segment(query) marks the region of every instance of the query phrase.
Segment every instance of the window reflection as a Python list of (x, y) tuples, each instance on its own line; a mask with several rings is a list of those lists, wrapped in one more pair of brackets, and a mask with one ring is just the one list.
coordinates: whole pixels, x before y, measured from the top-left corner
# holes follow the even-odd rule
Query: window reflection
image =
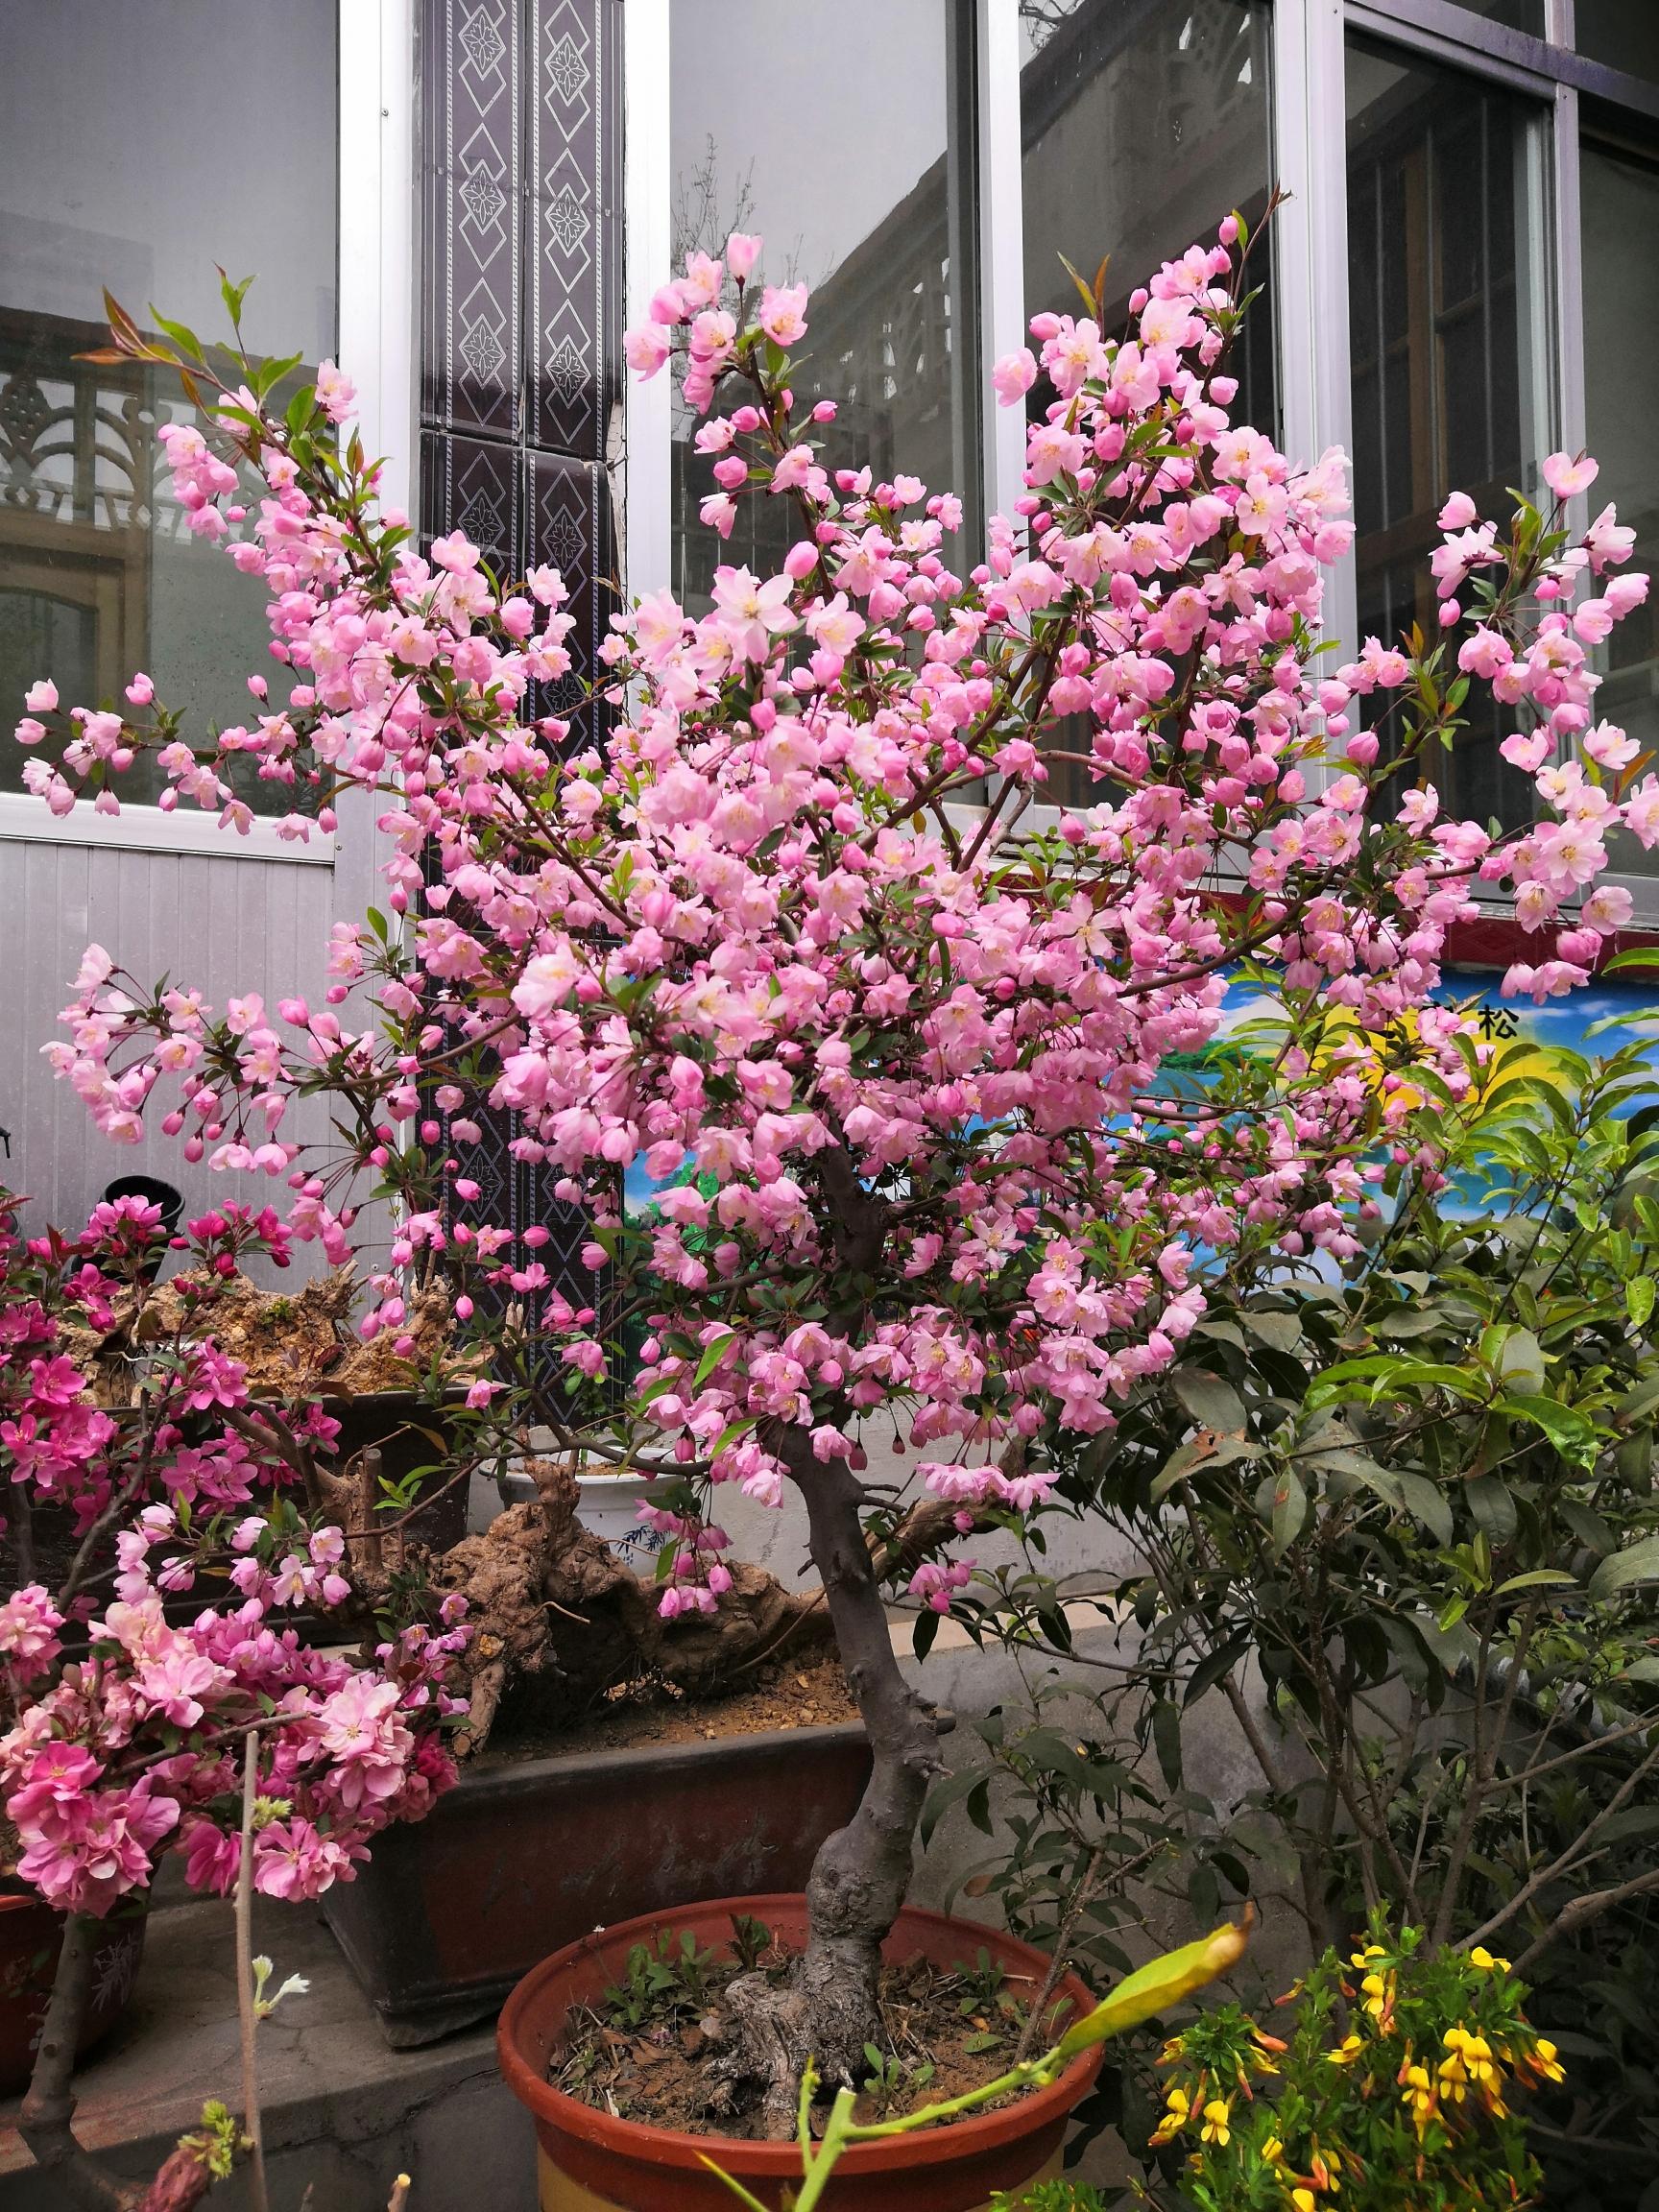
[[(731, 229), (759, 230), (766, 245), (757, 282), (806, 282), (813, 290), (797, 407), (822, 396), (837, 401), (839, 416), (821, 435), (829, 468), (870, 465), (879, 480), (902, 471), (963, 498), (970, 545), (976, 536), (979, 384), (974, 240), (971, 10), (947, 0), (841, 0), (831, 9), (804, 0), (677, 0), (672, 12), (671, 147), (674, 266), (693, 248), (719, 254)], [(673, 586), (683, 605), (706, 609), (715, 566), (724, 561), (775, 570), (792, 540), (789, 502), (747, 499), (725, 544), (697, 520), (698, 504), (715, 490), (710, 462), (690, 445), (698, 418), (677, 401), (673, 459)], [(804, 85), (823, 92), (822, 104), (801, 98)], [(947, 538), (947, 559), (971, 557)]]
[[(1170, 0), (1152, 8), (1142, 0), (1020, 0), (1025, 312), (1080, 313), (1081, 303), (1061, 254), (1092, 281), (1103, 256), (1109, 255), (1103, 326), (1109, 335), (1124, 327), (1131, 291), (1194, 241), (1212, 241), (1220, 221), (1236, 207), (1254, 225), (1265, 207), (1271, 181), (1270, 10), (1256, 0)], [(1269, 228), (1252, 249), (1251, 269), (1262, 288), (1230, 368), (1240, 383), (1234, 415), (1275, 436), (1278, 415)], [(1056, 804), (1088, 804), (1098, 794), (1084, 766), (1056, 759), (1046, 791)], [(1087, 737), (1069, 733), (1053, 740), (1057, 751), (1088, 753)]]
[[(252, 349), (319, 360), (336, 349), (336, 0), (287, 0), (277, 39), (261, 0), (146, 0), (141, 36), (124, 0), (0, 0), (6, 67), (0, 78), (0, 789), (20, 789), (24, 752), (9, 740), (29, 682), (51, 675), (65, 704), (113, 703), (133, 668), (147, 668), (163, 699), (186, 711), (191, 733), (248, 717), (247, 672), (269, 667), (263, 588), (184, 526), (155, 435), (159, 421), (191, 419), (176, 380), (130, 364), (95, 366), (77, 357), (108, 343), (101, 300), (106, 285), (142, 325), (152, 305), (214, 340), (227, 329), (215, 264), (254, 278), (244, 324)], [(227, 156), (240, 106), (282, 116), (279, 146), (244, 160)], [(153, 799), (161, 780), (143, 762), (122, 783), (124, 799)], [(247, 797), (281, 812), (293, 803), (284, 788), (249, 782)]]
[(1579, 53), (1609, 67), (1659, 83), (1659, 11), (1650, 0), (1575, 0), (1574, 44)]
[[(1358, 41), (1350, 43), (1347, 73), (1350, 320), (1359, 636), (1389, 637), (1419, 623), (1431, 638), (1439, 626), (1427, 558), (1439, 538), (1434, 517), (1451, 489), (1467, 490), (1485, 513), (1503, 514), (1507, 489), (1532, 482), (1538, 456), (1549, 449), (1540, 275), (1531, 255), (1542, 191), (1540, 126), (1535, 108), (1501, 88)], [(1457, 813), (1509, 825), (1530, 818), (1531, 783), (1497, 754), (1507, 726), (1472, 703), (1470, 725), (1426, 771)]]
[[(1591, 517), (1608, 501), (1617, 504), (1620, 520), (1637, 531), (1630, 569), (1659, 573), (1659, 458), (1650, 430), (1659, 409), (1659, 355), (1652, 342), (1653, 302), (1659, 296), (1659, 166), (1624, 151), (1585, 144), (1580, 165), (1587, 448), (1599, 462), (1599, 474), (1587, 498)], [(1597, 712), (1623, 727), (1647, 750), (1659, 747), (1659, 611), (1651, 598), (1616, 626), (1600, 655), (1608, 676), (1597, 698)], [(1615, 848), (1615, 867), (1629, 873), (1659, 873), (1659, 850), (1647, 854), (1635, 840), (1621, 833)]]

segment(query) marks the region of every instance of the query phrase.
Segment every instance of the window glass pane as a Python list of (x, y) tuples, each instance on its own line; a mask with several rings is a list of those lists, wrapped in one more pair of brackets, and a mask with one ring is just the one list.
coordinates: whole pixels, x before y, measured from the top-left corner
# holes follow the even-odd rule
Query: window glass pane
[(1545, 0), (1455, 0), (1457, 4), (1473, 12), (1515, 30), (1542, 37), (1547, 30)]
[(1580, 54), (1613, 68), (1659, 83), (1659, 7), (1651, 0), (1576, 0), (1575, 18), (1575, 45)]
[[(159, 421), (191, 419), (175, 378), (75, 358), (108, 341), (101, 299), (106, 285), (142, 326), (152, 306), (215, 339), (227, 331), (215, 265), (254, 280), (244, 322), (251, 348), (317, 361), (336, 349), (336, 0), (285, 0), (279, 38), (265, 0), (145, 0), (141, 27), (127, 0), (0, 0), (0, 788), (19, 789), (24, 753), (9, 739), (28, 682), (52, 675), (66, 705), (114, 702), (132, 669), (147, 668), (166, 704), (185, 709), (191, 733), (249, 718), (248, 672), (269, 671), (264, 588), (185, 529), (155, 435)], [(282, 118), (278, 148), (237, 158), (234, 141), (252, 105)], [(160, 781), (141, 762), (119, 786), (125, 799), (152, 798)], [(293, 803), (281, 787), (250, 782), (247, 796), (280, 812)]]
[[(1427, 560), (1438, 539), (1435, 514), (1453, 488), (1467, 490), (1486, 513), (1503, 513), (1507, 487), (1529, 485), (1550, 444), (1542, 287), (1530, 243), (1540, 232), (1544, 152), (1540, 110), (1504, 90), (1385, 47), (1351, 41), (1347, 60), (1349, 243), (1353, 428), (1359, 636), (1389, 637), (1418, 622), (1433, 636), (1438, 614)], [(1496, 751), (1508, 727), (1472, 701), (1470, 725), (1426, 771), (1458, 814), (1511, 823), (1528, 818), (1532, 785)]]
[[(1213, 242), (1218, 223), (1236, 207), (1255, 226), (1265, 205), (1272, 177), (1269, 9), (1256, 0), (1174, 0), (1150, 8), (1142, 0), (1020, 0), (1025, 312), (1081, 313), (1081, 302), (1060, 254), (1092, 280), (1109, 253), (1103, 326), (1109, 336), (1124, 328), (1132, 291), (1193, 242)], [(1240, 382), (1234, 417), (1275, 436), (1278, 417), (1269, 228), (1254, 240), (1250, 266), (1262, 290), (1246, 320), (1243, 339), (1229, 366)], [(1087, 804), (1096, 791), (1080, 764), (1055, 761), (1047, 789), (1058, 804)], [(1056, 750), (1087, 753), (1089, 745), (1062, 733)]]
[[(1652, 342), (1652, 303), (1659, 295), (1659, 166), (1585, 143), (1580, 173), (1587, 448), (1600, 466), (1588, 499), (1591, 517), (1607, 502), (1616, 504), (1620, 521), (1637, 531), (1630, 570), (1659, 572), (1659, 453), (1650, 429), (1659, 409), (1659, 353)], [(1659, 612), (1651, 598), (1616, 626), (1600, 656), (1608, 677), (1597, 698), (1597, 713), (1620, 725), (1647, 750), (1659, 747)], [(1659, 850), (1646, 854), (1634, 838), (1619, 837), (1614, 865), (1623, 872), (1659, 873)]]
[[(944, 0), (674, 0), (671, 88), (672, 228), (675, 268), (693, 248), (719, 254), (732, 228), (760, 231), (766, 243), (757, 282), (805, 282), (813, 289), (797, 405), (827, 396), (839, 403), (836, 422), (816, 432), (829, 468), (871, 465), (879, 479), (903, 471), (962, 497), (973, 538), (979, 470), (971, 148), (972, 10)], [(690, 445), (698, 418), (677, 403), (673, 461), (674, 587), (684, 605), (706, 608), (714, 567), (722, 561), (776, 569), (792, 537), (790, 502), (747, 499), (725, 545), (697, 518), (698, 504), (716, 490), (709, 461)], [(967, 549), (946, 539), (946, 558), (960, 561)]]

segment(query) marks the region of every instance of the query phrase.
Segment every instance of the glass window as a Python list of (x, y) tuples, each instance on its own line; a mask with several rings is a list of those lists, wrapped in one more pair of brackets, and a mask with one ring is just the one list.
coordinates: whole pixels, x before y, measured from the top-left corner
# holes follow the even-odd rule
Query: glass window
[(1457, 4), (1476, 13), (1512, 29), (1541, 37), (1546, 36), (1547, 28), (1545, 0), (1455, 0)]
[(1604, 65), (1654, 82), (1659, 82), (1659, 8), (1650, 0), (1575, 0), (1574, 43), (1580, 54)]
[[(23, 751), (9, 740), (28, 683), (50, 674), (65, 704), (115, 703), (130, 672), (147, 668), (167, 704), (186, 709), (193, 733), (248, 717), (247, 673), (270, 669), (262, 586), (184, 527), (155, 436), (158, 421), (191, 416), (175, 378), (77, 358), (108, 342), (102, 302), (105, 286), (144, 325), (152, 306), (215, 339), (227, 331), (215, 263), (236, 277), (253, 275), (244, 324), (252, 349), (319, 360), (336, 349), (337, 132), (336, 0), (287, 0), (277, 39), (264, 0), (146, 0), (141, 26), (124, 0), (0, 0), (0, 789), (20, 789)], [(233, 145), (252, 113), (282, 118), (278, 143), (238, 159)], [(122, 783), (125, 798), (153, 798), (158, 782), (141, 764)], [(248, 797), (280, 811), (293, 803), (281, 787), (250, 783)]]
[[(1540, 110), (1505, 90), (1390, 49), (1351, 41), (1347, 65), (1349, 255), (1353, 427), (1359, 635), (1388, 638), (1418, 622), (1432, 637), (1438, 617), (1427, 559), (1438, 540), (1435, 514), (1453, 488), (1466, 490), (1487, 513), (1503, 512), (1507, 487), (1530, 485), (1550, 443), (1543, 288), (1532, 243), (1541, 233), (1544, 150)], [(1527, 818), (1532, 785), (1496, 751), (1507, 729), (1471, 702), (1471, 724), (1427, 771), (1457, 813), (1512, 824)]]
[[(1268, 9), (1258, 0), (1178, 0), (1150, 10), (1140, 0), (1020, 0), (1024, 258), (1026, 313), (1076, 311), (1080, 303), (1061, 255), (1091, 279), (1107, 254), (1106, 328), (1122, 326), (1130, 292), (1193, 241), (1210, 242), (1222, 217), (1237, 207), (1253, 223), (1265, 205), (1272, 173)], [(1241, 384), (1239, 408), (1270, 435), (1277, 420), (1270, 287), (1247, 321), (1244, 357), (1233, 365)], [(1267, 262), (1252, 257), (1264, 279)]]
[[(833, 397), (840, 414), (822, 436), (829, 468), (870, 464), (881, 479), (903, 471), (963, 498), (970, 542), (977, 536), (979, 353), (974, 248), (972, 10), (948, 0), (674, 0), (671, 90), (672, 233), (675, 267), (695, 247), (719, 254), (732, 228), (760, 231), (766, 244), (757, 281), (806, 282), (813, 290), (799, 401)], [(690, 445), (697, 418), (677, 406), (673, 456), (673, 587), (684, 605), (706, 608), (715, 565), (725, 561), (776, 569), (791, 539), (789, 502), (748, 499), (726, 545), (697, 520), (699, 502), (715, 490), (710, 462)], [(947, 558), (973, 557), (947, 539)]]
[[(1652, 336), (1653, 301), (1659, 297), (1659, 164), (1586, 142), (1582, 149), (1580, 177), (1587, 449), (1599, 463), (1599, 474), (1587, 498), (1592, 517), (1606, 502), (1616, 503), (1621, 522), (1637, 531), (1630, 569), (1659, 573), (1659, 456), (1650, 430), (1659, 407), (1659, 354)], [(1659, 610), (1651, 599), (1617, 625), (1602, 652), (1608, 677), (1597, 698), (1597, 712), (1621, 725), (1647, 750), (1659, 746)], [(1646, 854), (1635, 840), (1620, 836), (1615, 864), (1625, 872), (1659, 873), (1659, 850)]]
[[(1108, 254), (1103, 328), (1110, 334), (1125, 326), (1130, 293), (1190, 243), (1212, 241), (1220, 221), (1236, 207), (1254, 225), (1265, 207), (1273, 171), (1270, 97), (1270, 11), (1258, 0), (1174, 0), (1150, 8), (1141, 0), (1020, 0), (1025, 312), (1079, 313), (1081, 302), (1061, 255), (1091, 281)], [(1278, 418), (1269, 228), (1257, 234), (1250, 264), (1262, 288), (1230, 368), (1240, 381), (1235, 415), (1274, 436)], [(1097, 791), (1081, 763), (1057, 759), (1050, 770), (1049, 796), (1059, 804), (1087, 805)], [(1088, 754), (1088, 740), (1064, 730), (1053, 740), (1057, 752)]]

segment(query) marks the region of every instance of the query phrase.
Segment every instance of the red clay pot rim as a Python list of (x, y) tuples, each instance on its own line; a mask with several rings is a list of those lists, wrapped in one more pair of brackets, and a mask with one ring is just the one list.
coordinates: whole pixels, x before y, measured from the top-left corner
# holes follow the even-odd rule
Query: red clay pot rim
[[(790, 2180), (800, 2175), (800, 2152), (794, 2141), (772, 2143), (682, 2132), (611, 2115), (568, 2095), (537, 2074), (518, 2049), (518, 2030), (524, 2014), (548, 1983), (600, 1947), (674, 1925), (672, 1909), (612, 1924), (548, 1956), (517, 1984), (498, 2017), (497, 2055), (508, 2087), (536, 2118), (619, 2157), (705, 2174), (709, 2158), (733, 2175)], [(1010, 2144), (1062, 2119), (1081, 2101), (1101, 2066), (1104, 2052), (1097, 2046), (1074, 2059), (1053, 2081), (1002, 2109), (876, 2143), (853, 2145), (843, 2155), (837, 2174), (872, 2174), (968, 2159)], [(1000, 1931), (907, 1905), (901, 1912), (894, 1933), (925, 1927), (961, 1932), (986, 1946), (1005, 1966), (1028, 1967), (1040, 1983), (1051, 1964), (1046, 1954)], [(742, 1911), (760, 1917), (781, 1906), (805, 1910), (801, 1892), (702, 1901), (680, 1909), (683, 1912), (720, 1913)], [(1068, 1972), (1057, 1983), (1052, 1998), (1070, 1996), (1080, 2013), (1095, 2002), (1075, 1973)]]

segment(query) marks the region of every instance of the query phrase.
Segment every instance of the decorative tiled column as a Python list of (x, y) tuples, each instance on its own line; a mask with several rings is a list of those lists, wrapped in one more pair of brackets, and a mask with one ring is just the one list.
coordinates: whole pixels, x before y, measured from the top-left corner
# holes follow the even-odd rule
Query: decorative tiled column
[[(427, 538), (461, 528), (504, 578), (544, 562), (560, 568), (572, 596), (574, 676), (537, 702), (541, 713), (567, 713), (595, 659), (614, 599), (614, 548), (606, 445), (619, 404), (622, 114), (619, 73), (622, 0), (421, 0), (421, 527)], [(494, 1115), (467, 1165), (483, 1188), (473, 1213), (518, 1230), (539, 1222), (555, 1233), (539, 1256), (556, 1281), (565, 1274), (582, 1237), (581, 1217), (550, 1199), (544, 1170), (511, 1159), (512, 1119)], [(590, 1287), (590, 1278), (577, 1272), (569, 1287)]]

